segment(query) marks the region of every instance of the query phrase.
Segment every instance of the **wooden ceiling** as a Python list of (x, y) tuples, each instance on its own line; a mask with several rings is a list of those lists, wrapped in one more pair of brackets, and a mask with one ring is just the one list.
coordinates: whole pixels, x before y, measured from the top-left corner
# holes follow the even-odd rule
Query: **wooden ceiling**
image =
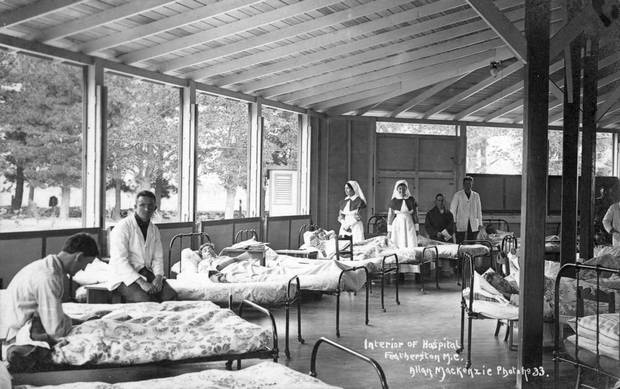
[[(521, 123), (523, 114), (524, 0), (512, 0), (296, 0), (3, 0), (0, 4), (0, 45), (10, 46), (16, 37), (22, 42), (36, 42), (37, 46), (84, 54), (218, 87), (333, 115), (367, 115), (385, 117), (461, 120), (494, 123)], [(590, 3), (573, 23), (566, 25), (565, 0), (550, 0), (552, 10), (551, 41), (550, 124), (561, 125), (564, 64), (564, 51), (571, 40), (588, 25), (597, 26), (601, 32), (601, 56), (599, 60), (599, 128), (620, 129), (620, 22), (615, 20), (605, 28)], [(496, 72), (490, 73), (491, 62), (496, 63)]]

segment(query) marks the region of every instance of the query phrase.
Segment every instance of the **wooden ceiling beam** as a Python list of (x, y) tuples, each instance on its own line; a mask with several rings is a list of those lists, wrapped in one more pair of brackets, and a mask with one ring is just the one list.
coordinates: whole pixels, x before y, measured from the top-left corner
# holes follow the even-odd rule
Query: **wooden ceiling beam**
[[(195, 54), (187, 55), (166, 62), (158, 66), (161, 72), (168, 72), (242, 52), (302, 34), (308, 33), (342, 23), (383, 11), (387, 8), (395, 7), (407, 3), (405, 0), (384, 0), (386, 1), (370, 2), (307, 21), (250, 38), (213, 48), (206, 49)], [(321, 8), (317, 1), (308, 2), (315, 7), (313, 9)], [(201, 76), (197, 76), (193, 79), (199, 80), (205, 78)], [(305, 3), (305, 2), (294, 4), (296, 5)]]
[(124, 44), (177, 28), (180, 28), (193, 23), (245, 7), (263, 0), (233, 0), (216, 2), (216, 0), (209, 0), (204, 6), (142, 25), (88, 41), (79, 46), (79, 50), (90, 54), (96, 52)]
[[(379, 34), (372, 34), (368, 37), (326, 49), (322, 49), (331, 44), (346, 41), (350, 41), (352, 37), (364, 35), (372, 31), (378, 31), (404, 23), (410, 23), (414, 20), (426, 17), (464, 5), (464, 0), (441, 0), (364, 23), (348, 27), (343, 29), (288, 45), (271, 49), (220, 64), (209, 66), (191, 74), (191, 77), (200, 79), (234, 71), (265, 62), (269, 62), (296, 53), (311, 50), (319, 50), (314, 53), (296, 57), (256, 68), (251, 68), (243, 72), (227, 76), (217, 80), (217, 85), (230, 85), (298, 67), (302, 64), (308, 64), (318, 62), (366, 47), (371, 47), (395, 40), (402, 39), (403, 36), (416, 34), (425, 30), (420, 30), (423, 25), (429, 25), (433, 23), (416, 23), (408, 27)], [(502, 0), (502, 3), (514, 3), (515, 0)]]
[(14, 9), (0, 13), (0, 29), (23, 23), (36, 18), (60, 11), (65, 8), (85, 2), (87, 0), (39, 0), (39, 1)]
[[(487, 64), (489, 56), (496, 54), (494, 53), (482, 53), (452, 61), (433, 67), (421, 72), (417, 72), (415, 78), (403, 82), (400, 88), (396, 88), (385, 94), (378, 95), (364, 99), (356, 99), (355, 95), (329, 102), (333, 106), (322, 108), (332, 115), (339, 115), (389, 99), (421, 88), (439, 82), (471, 72)], [(507, 49), (504, 56), (513, 56)], [(347, 102), (353, 97), (353, 101)]]
[(497, 34), (506, 44), (512, 50), (515, 55), (522, 63), (526, 63), (526, 45), (525, 38), (522, 34), (502, 12), (497, 7), (493, 2), (486, 0), (466, 0), (469, 4), (480, 16)]
[[(388, 115), (391, 117), (397, 117), (402, 113), (407, 111), (419, 104), (425, 101), (467, 75), (468, 73), (449, 79), (439, 83), (423, 92), (417, 95), (405, 103), (401, 105), (394, 110)], [(363, 115), (363, 112), (358, 114)]]
[[(472, 10), (465, 10), (414, 24), (388, 33), (380, 34), (311, 54), (286, 60), (281, 64), (268, 65), (248, 72), (247, 76), (241, 76), (237, 79), (259, 76), (259, 72), (268, 74), (285, 69), (290, 69), (304, 65), (308, 67), (286, 73), (279, 76), (263, 78), (259, 80), (243, 84), (239, 89), (251, 92), (273, 88), (273, 90), (266, 92), (273, 96), (302, 90), (307, 86), (307, 80), (302, 84), (294, 83), (305, 78), (311, 78), (310, 83), (319, 74), (327, 73), (390, 56), (396, 56), (394, 60), (404, 57), (416, 55), (412, 48), (430, 45), (445, 41), (460, 39), (464, 46), (484, 40), (492, 39), (494, 34), (483, 21), (474, 21), (463, 25), (462, 21), (477, 17)], [(447, 26), (456, 25), (455, 27), (421, 36), (402, 42), (387, 44), (395, 40), (401, 40), (406, 36), (413, 36), (435, 30), (438, 24)], [(353, 52), (379, 45), (385, 45), (377, 49), (363, 52), (327, 62), (319, 63), (334, 57), (338, 57), (349, 52)], [(510, 17), (516, 21), (522, 18), (522, 9), (509, 12)], [(219, 85), (228, 84), (232, 79), (215, 82)], [(466, 43), (466, 36), (471, 36), (471, 41)]]
[(130, 64), (143, 61), (202, 44), (272, 23), (303, 13), (338, 2), (335, 0), (316, 0), (311, 2), (300, 2), (289, 5), (234, 22), (225, 24), (221, 26), (167, 41), (163, 43), (147, 48), (126, 53), (116, 57), (119, 61)]
[[(363, 89), (366, 85), (391, 83), (388, 79), (396, 80), (401, 77), (415, 77), (417, 72), (423, 71), (429, 68), (462, 58), (481, 53), (491, 53), (491, 50), (501, 49), (503, 43), (499, 38), (495, 40), (447, 52), (441, 52), (441, 54), (425, 57), (421, 59), (394, 66), (390, 66), (391, 62), (387, 59), (381, 61), (381, 66), (376, 70), (364, 73), (359, 73), (355, 70), (338, 76), (342, 79), (334, 78), (316, 87), (308, 87), (303, 91), (310, 95), (309, 97), (288, 99), (283, 96), (277, 100), (295, 102), (292, 104), (303, 106), (308, 106), (348, 94), (351, 89)], [(286, 95), (287, 96), (295, 96), (295, 93)], [(267, 97), (271, 94), (263, 94)], [(360, 80), (365, 80), (361, 84)]]
[(46, 43), (58, 39), (75, 34), (126, 18), (175, 2), (175, 0), (143, 0), (139, 2), (131, 2), (90, 15), (72, 20), (40, 31), (34, 35), (33, 39)]

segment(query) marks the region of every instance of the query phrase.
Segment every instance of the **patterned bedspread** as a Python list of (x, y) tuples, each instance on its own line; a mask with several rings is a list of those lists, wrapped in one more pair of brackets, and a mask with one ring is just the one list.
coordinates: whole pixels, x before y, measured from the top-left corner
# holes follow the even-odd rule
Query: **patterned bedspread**
[[(146, 303), (111, 305), (103, 304), (64, 304), (67, 314), (75, 316), (86, 315), (85, 310), (101, 313), (108, 312), (101, 319), (91, 320), (74, 327), (65, 339), (52, 349), (52, 361), (57, 364), (83, 365), (88, 364), (137, 364), (165, 360), (179, 360), (197, 357), (203, 357), (233, 353), (243, 353), (267, 349), (272, 341), (271, 331), (246, 321), (227, 309), (223, 309), (210, 302), (202, 301), (189, 302), (185, 301), (172, 301), (159, 304), (155, 303)], [(81, 313), (76, 315), (80, 308), (84, 308)]]
[[(328, 385), (319, 380), (276, 363), (270, 362), (264, 362), (239, 371), (207, 370), (195, 373), (188, 373), (173, 377), (132, 382), (109, 384), (102, 382), (80, 382), (54, 386), (46, 386), (37, 388), (74, 389), (141, 389), (147, 387), (151, 389), (218, 389), (251, 388), (261, 389), (265, 388), (284, 389), (294, 388), (315, 389), (336, 389), (337, 387)], [(31, 386), (20, 386), (15, 389), (35, 388)]]

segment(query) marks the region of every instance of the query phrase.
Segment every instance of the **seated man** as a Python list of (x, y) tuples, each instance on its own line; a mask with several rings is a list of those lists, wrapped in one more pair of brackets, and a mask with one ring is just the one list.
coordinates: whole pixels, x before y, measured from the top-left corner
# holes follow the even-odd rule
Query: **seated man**
[(429, 238), (430, 239), (438, 240), (444, 242), (453, 241), (454, 229), (454, 221), (452, 213), (445, 207), (445, 200), (443, 194), (440, 193), (435, 196), (435, 206), (426, 214), (425, 221), (425, 228)]
[(137, 194), (134, 212), (119, 222), (112, 230), (110, 236), (110, 264), (120, 283), (117, 290), (127, 303), (154, 301), (158, 302), (176, 299), (176, 293), (164, 279), (164, 265), (162, 244), (159, 230), (151, 221), (153, 214), (157, 208), (155, 195), (149, 191), (142, 191)]
[(5, 340), (4, 348), (8, 348), (8, 355), (11, 360), (11, 345), (39, 345), (46, 348), (45, 343), (52, 344), (68, 333), (72, 325), (72, 320), (63, 312), (62, 301), (64, 290), (64, 283), (67, 274), (72, 276), (79, 271), (83, 269), (99, 255), (98, 247), (93, 238), (86, 234), (81, 233), (72, 236), (67, 239), (60, 253), (37, 260), (22, 268), (14, 277), (6, 290), (7, 298), (5, 309), (2, 313), (3, 328), (7, 329)]

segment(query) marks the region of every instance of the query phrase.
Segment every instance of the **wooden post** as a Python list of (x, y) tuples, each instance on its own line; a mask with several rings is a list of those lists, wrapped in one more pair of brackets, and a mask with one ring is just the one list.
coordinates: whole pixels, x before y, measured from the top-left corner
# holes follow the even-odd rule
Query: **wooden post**
[(582, 141), (582, 153), (581, 176), (579, 200), (580, 218), (580, 258), (590, 259), (593, 255), (593, 238), (594, 194), (595, 190), (594, 185), (596, 149), (596, 120), (597, 98), (598, 40), (598, 36), (594, 33), (587, 33), (585, 45), (583, 91), (583, 118)]
[[(544, 295), (544, 243), (546, 212), (548, 163), (548, 120), (550, 4), (548, 0), (525, 0), (525, 32), (527, 43), (527, 58), (524, 103), (525, 108), (523, 154), (522, 192), (521, 257), (519, 323), (520, 337), (518, 355), (518, 366), (526, 369), (539, 368), (542, 364), (543, 303)], [(542, 377), (517, 375), (517, 386), (521, 388), (542, 388)]]
[[(571, 69), (570, 75), (565, 72), (565, 85), (572, 85), (572, 88), (567, 88), (564, 94), (563, 129), (563, 150), (562, 183), (561, 226), (561, 243), (560, 260), (562, 265), (566, 263), (574, 263), (576, 259), (577, 198), (577, 180), (579, 119), (580, 121), (581, 59), (582, 37), (580, 36), (571, 43), (568, 50), (565, 54), (565, 69)], [(577, 11), (575, 2), (567, 0), (569, 19), (573, 17)]]

